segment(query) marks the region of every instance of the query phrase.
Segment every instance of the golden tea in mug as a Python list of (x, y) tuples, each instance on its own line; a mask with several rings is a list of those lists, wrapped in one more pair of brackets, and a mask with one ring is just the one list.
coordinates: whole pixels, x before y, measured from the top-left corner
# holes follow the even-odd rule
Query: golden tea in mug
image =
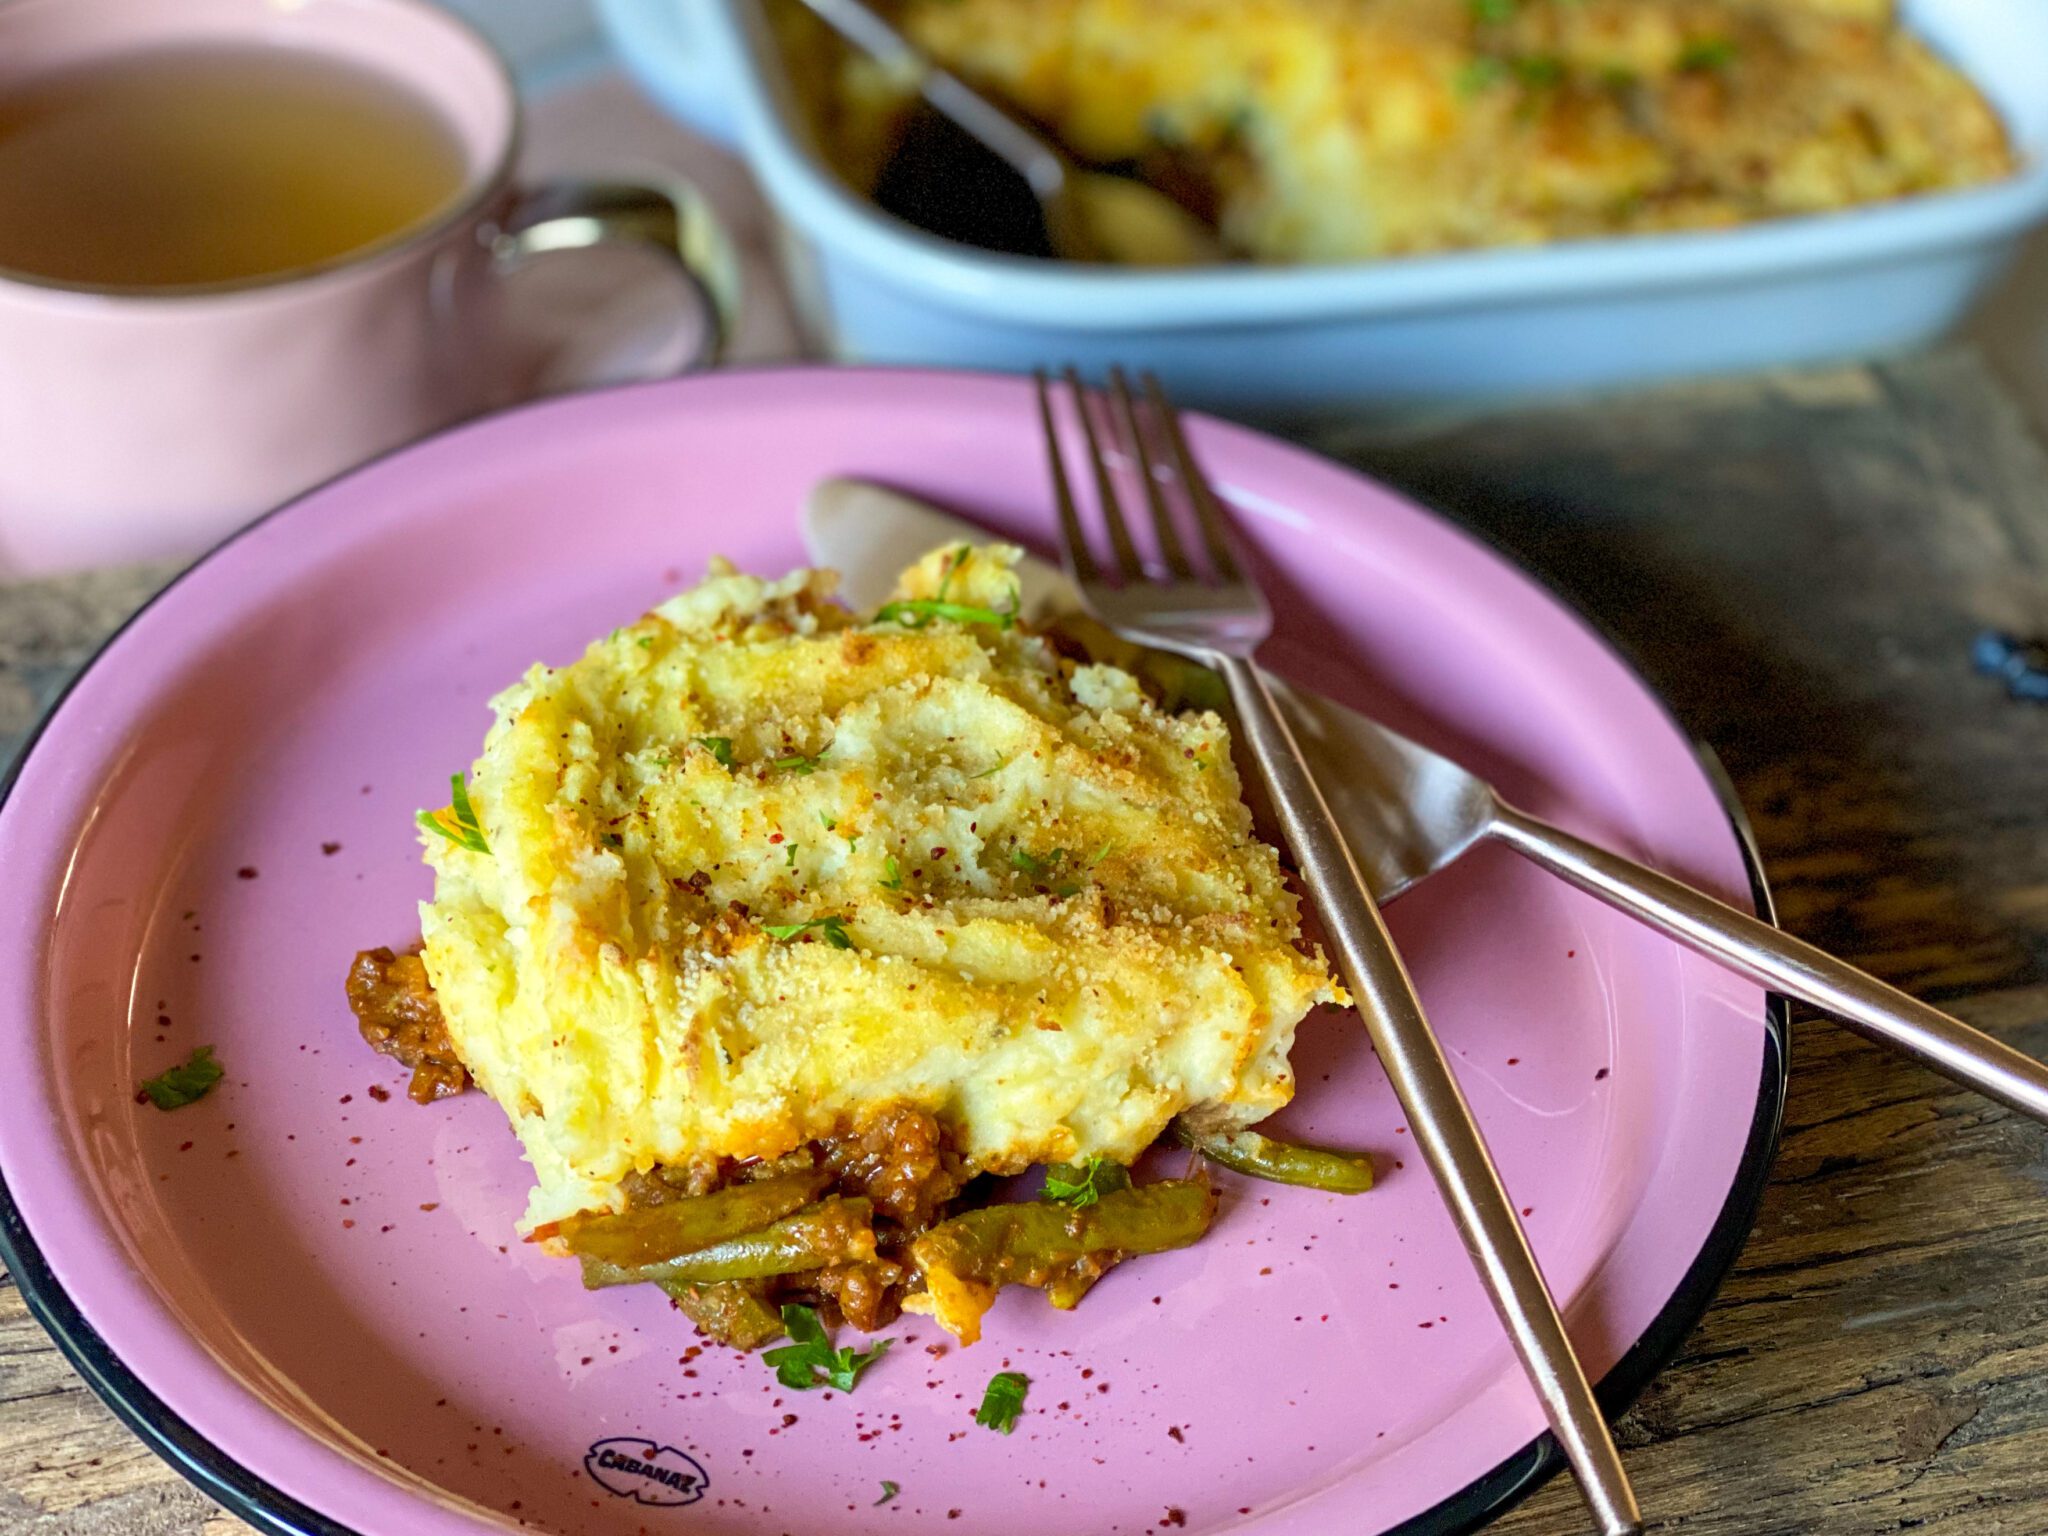
[(318, 54), (236, 44), (140, 50), (0, 90), (0, 270), (89, 286), (165, 288), (246, 281), (323, 265), (418, 226), (455, 200), (469, 176), (463, 145), (431, 104), (369, 70)]

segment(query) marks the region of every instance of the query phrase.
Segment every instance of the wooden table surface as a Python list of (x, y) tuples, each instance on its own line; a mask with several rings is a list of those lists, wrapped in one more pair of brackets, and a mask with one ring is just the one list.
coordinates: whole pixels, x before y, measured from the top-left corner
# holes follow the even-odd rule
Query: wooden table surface
[[(1538, 571), (1604, 624), (1726, 763), (1749, 810), (1786, 926), (2037, 1055), (2048, 1055), (2048, 709), (2014, 704), (1969, 668), (1969, 640), (1986, 624), (2048, 632), (2048, 459), (1976, 358), (1954, 352), (1871, 369), (1707, 385), (1511, 415), (1332, 434), (1320, 443), (1419, 493)], [(1962, 1536), (2048, 1532), (2048, 1135), (1821, 1021), (1797, 1017), (1784, 1148), (1753, 1239), (1705, 1322), (1621, 1424), (1621, 1442), (1653, 1528), (1717, 1536), (1855, 1536), (1913, 1528)], [(242, 1532), (140, 1446), (88, 1393), (0, 1280), (0, 1533)], [(6, 754), (67, 672), (164, 573), (144, 570), (0, 592), (0, 754)], [(1585, 1529), (1571, 1488), (1560, 1480), (1505, 1519), (1502, 1536), (1548, 1536)]]

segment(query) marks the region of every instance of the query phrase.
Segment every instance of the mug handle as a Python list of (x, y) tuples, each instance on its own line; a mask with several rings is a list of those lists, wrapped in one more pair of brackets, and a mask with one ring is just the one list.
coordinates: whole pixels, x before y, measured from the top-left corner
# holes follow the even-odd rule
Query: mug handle
[(543, 182), (523, 192), (491, 237), (489, 249), (494, 272), (510, 273), (537, 256), (607, 244), (626, 244), (653, 248), (671, 261), (704, 315), (704, 341), (678, 371), (687, 373), (719, 362), (738, 317), (741, 288), (737, 255), (725, 227), (701, 192), (685, 180), (669, 177), (656, 182), (567, 179)]

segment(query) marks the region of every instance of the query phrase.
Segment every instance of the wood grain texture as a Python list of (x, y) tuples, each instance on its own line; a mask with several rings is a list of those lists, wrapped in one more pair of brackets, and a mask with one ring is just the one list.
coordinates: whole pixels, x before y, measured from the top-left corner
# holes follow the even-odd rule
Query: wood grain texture
[[(2048, 632), (2048, 459), (1972, 357), (1948, 355), (1867, 371), (1699, 387), (1532, 415), (1326, 440), (1327, 446), (1444, 509), (1543, 575), (1611, 632), (1728, 768), (1748, 809), (1785, 926), (2038, 1056), (2048, 1055), (2048, 710), (2014, 704), (1969, 668), (1969, 641), (1986, 624)], [(1970, 1535), (2048, 1530), (2048, 1134), (1819, 1019), (1798, 1014), (1782, 1156), (1743, 1261), (1687, 1347), (1622, 1423), (1626, 1459), (1654, 1527), (1713, 1536), (1853, 1536), (1915, 1528)], [(1546, 1536), (1585, 1529), (1573, 1489), (1559, 1481), (1501, 1523), (1502, 1536)]]
[[(2048, 461), (1979, 361), (1952, 353), (1868, 370), (1708, 385), (1534, 412), (1325, 435), (1318, 444), (1410, 489), (1538, 571), (1609, 630), (1727, 765), (1751, 814), (1785, 925), (2037, 1055), (2048, 1055), (2048, 710), (2015, 705), (1969, 669), (1969, 639), (1987, 623), (2048, 632)], [(2048, 1533), (2048, 1140), (2044, 1133), (1825, 1023), (1799, 1018), (1783, 1154), (1743, 1260), (1696, 1334), (1620, 1426), (1628, 1463), (1654, 1528), (1715, 1536), (1863, 1536), (1914, 1528), (1960, 1536)], [(10, 1287), (0, 1283), (0, 1532), (227, 1536), (241, 1529), (137, 1445), (71, 1374)], [(46, 698), (94, 637), (161, 578), (153, 571), (0, 594), (0, 738)], [(1561, 1536), (1586, 1528), (1572, 1488), (1558, 1481), (1505, 1518), (1502, 1536)]]

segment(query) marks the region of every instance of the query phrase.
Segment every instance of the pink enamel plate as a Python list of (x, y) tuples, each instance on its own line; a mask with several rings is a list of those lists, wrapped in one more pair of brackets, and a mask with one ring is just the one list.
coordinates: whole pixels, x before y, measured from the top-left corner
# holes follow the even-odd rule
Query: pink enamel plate
[[(1380, 1185), (1348, 1199), (1223, 1175), (1218, 1224), (1194, 1247), (1121, 1265), (1071, 1314), (1007, 1291), (965, 1350), (913, 1315), (854, 1394), (788, 1391), (758, 1358), (706, 1347), (652, 1287), (585, 1292), (574, 1267), (516, 1239), (529, 1172), (497, 1106), (474, 1094), (422, 1108), (358, 1037), (342, 984), (357, 949), (412, 941), (427, 885), (413, 817), (479, 749), (489, 696), (535, 661), (559, 662), (699, 576), (714, 553), (766, 574), (804, 563), (797, 511), (818, 480), (844, 474), (896, 484), (1050, 553), (1051, 505), (1028, 385), (1012, 378), (793, 369), (727, 374), (561, 399), (485, 420), (385, 458), (287, 506), (200, 562), (113, 638), (46, 721), (0, 803), (1, 1252), (33, 1308), (95, 1388), (143, 1438), (230, 1509), (270, 1532), (427, 1536), (523, 1530), (592, 1536), (1090, 1536), (1456, 1532), (1483, 1523), (1558, 1468), (1558, 1456), (1357, 1023), (1330, 1011), (1303, 1023), (1289, 1133), (1372, 1151)], [(1786, 1064), (1783, 1011), (1765, 994), (1498, 851), (1483, 849), (1395, 902), (1389, 917), (1607, 1406), (1617, 1413), (1679, 1346), (1746, 1237), (1775, 1146)], [(1482, 770), (1517, 803), (1733, 900), (1768, 905), (1734, 808), (1654, 695), (1570, 610), (1469, 536), (1359, 475), (1250, 431), (1198, 420), (1193, 443), (1260, 555), (1281, 622), (1269, 663)], [(227, 1077), (206, 1099), (170, 1113), (137, 1101), (137, 1083), (210, 1044)], [(1007, 1436), (972, 1421), (988, 1377), (1007, 1368), (1031, 1378), (1025, 1413)]]

